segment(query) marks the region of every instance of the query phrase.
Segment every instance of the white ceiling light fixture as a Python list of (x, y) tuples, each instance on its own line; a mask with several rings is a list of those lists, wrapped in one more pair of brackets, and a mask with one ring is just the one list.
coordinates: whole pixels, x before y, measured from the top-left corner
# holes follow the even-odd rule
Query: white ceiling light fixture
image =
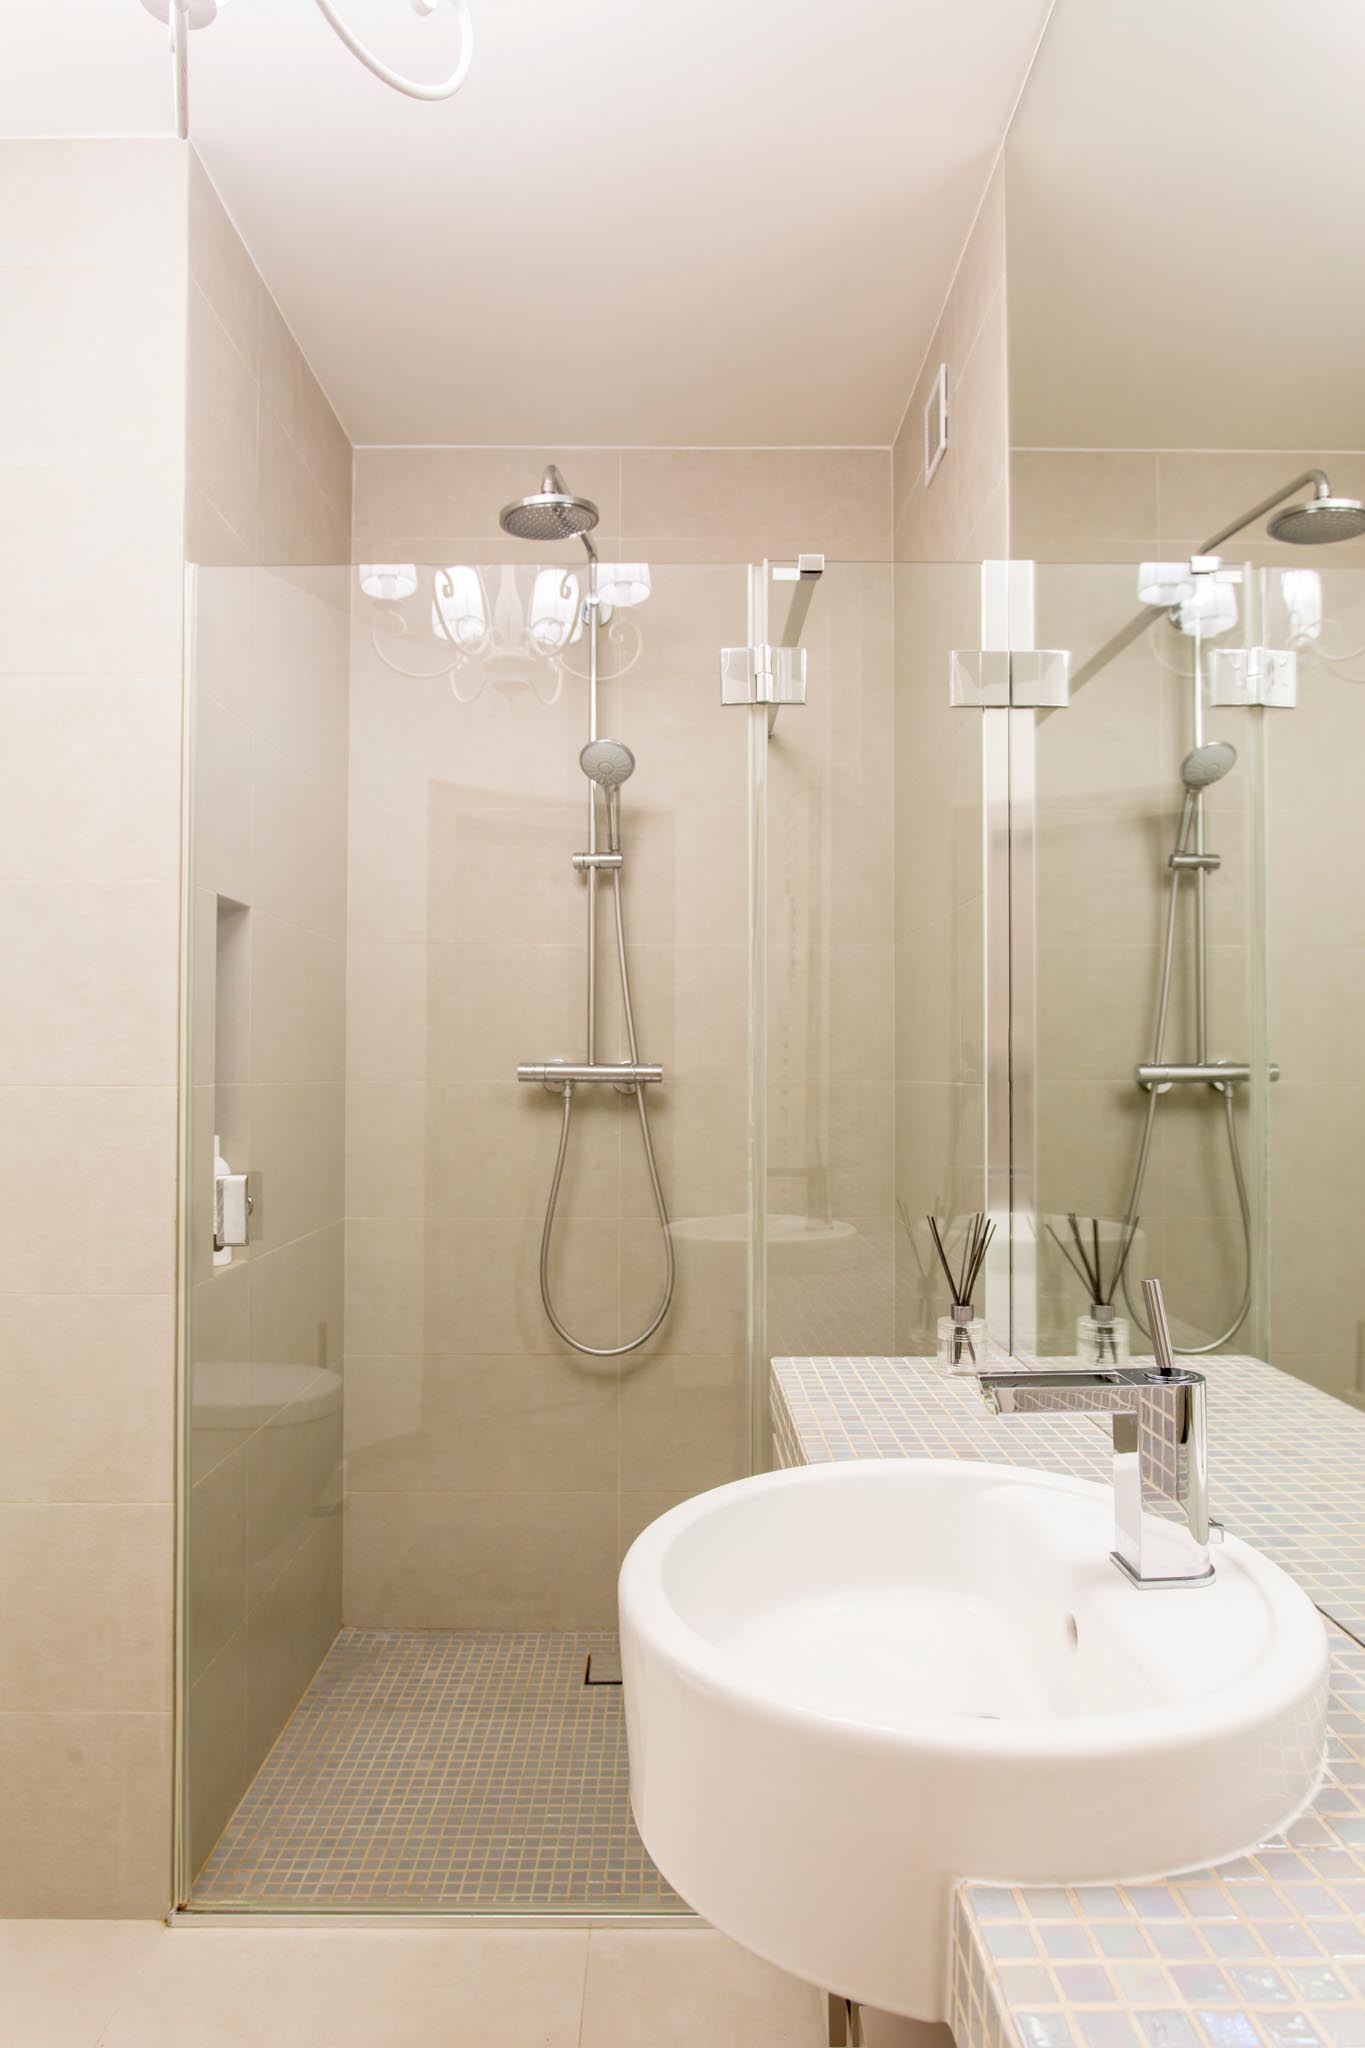
[(401, 601), (415, 594), (418, 587), (418, 576), (415, 564), (359, 564), (358, 574), (361, 592), (369, 598), (392, 602)]
[[(394, 70), (367, 48), (343, 20), (331, 0), (315, 0), (319, 10), (342, 42), (376, 77), (400, 93), (422, 101), (437, 102), (451, 98), (463, 85), (471, 67), (474, 47), (473, 26), (468, 0), (446, 0), (459, 25), (460, 40), (458, 61), (447, 79), (429, 85), (407, 78)], [(430, 19), (438, 10), (442, 0), (411, 0), (412, 9), (421, 17)]]
[[(439, 102), (452, 98), (466, 81), (474, 56), (474, 32), (469, 0), (443, 0), (454, 15), (459, 31), (458, 58), (448, 77), (429, 84), (405, 76), (388, 65), (355, 34), (331, 0), (316, 0), (317, 8), (343, 44), (378, 79), (400, 93), (420, 101)], [(176, 130), (181, 140), (189, 138), (188, 33), (211, 25), (228, 0), (140, 0), (145, 10), (170, 27)], [(442, 7), (442, 0), (409, 0), (414, 12), (424, 20), (433, 17)]]
[[(374, 603), (369, 619), (371, 646), (387, 668), (410, 682), (447, 681), (458, 704), (474, 703), (490, 683), (506, 690), (528, 686), (547, 708), (559, 700), (566, 677), (586, 682), (587, 672), (569, 660), (569, 650), (583, 639), (586, 610), (580, 576), (565, 568), (540, 567), (528, 573), (509, 564), (481, 569), (469, 564), (433, 567), (429, 604), (420, 589), (427, 570), (411, 564), (360, 565), (357, 572), (361, 593)], [(600, 612), (613, 680), (626, 675), (640, 658), (644, 643), (638, 625), (623, 612), (603, 606)], [(435, 649), (438, 665), (415, 667), (397, 657), (404, 650), (419, 654), (424, 645)]]
[(600, 563), (598, 574), (598, 591), (602, 602), (616, 608), (628, 608), (647, 601), (651, 592), (651, 572), (648, 563)]

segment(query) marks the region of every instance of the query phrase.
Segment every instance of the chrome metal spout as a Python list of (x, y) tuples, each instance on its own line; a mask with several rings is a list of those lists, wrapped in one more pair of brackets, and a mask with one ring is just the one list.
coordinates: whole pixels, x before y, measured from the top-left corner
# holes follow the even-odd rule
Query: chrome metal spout
[(1092, 1413), (1111, 1417), (1116, 1521), (1112, 1560), (1132, 1583), (1141, 1589), (1189, 1587), (1210, 1583), (1214, 1576), (1209, 1547), (1218, 1534), (1208, 1515), (1206, 1385), (1202, 1374), (1182, 1368), (1167, 1371), (1158, 1366), (1050, 1371), (986, 1371), (976, 1375), (988, 1409), (1000, 1416)]

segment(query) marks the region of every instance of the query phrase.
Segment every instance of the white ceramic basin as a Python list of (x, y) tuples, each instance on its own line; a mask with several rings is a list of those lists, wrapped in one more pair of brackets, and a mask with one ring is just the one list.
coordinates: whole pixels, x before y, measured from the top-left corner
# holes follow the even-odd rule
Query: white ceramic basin
[(1217, 1550), (1215, 1583), (1195, 1589), (1137, 1591), (1111, 1563), (1112, 1497), (1104, 1486), (1014, 1468), (903, 1459), (802, 1468), (741, 1481), (685, 1502), (644, 1530), (625, 1559), (619, 1587), (633, 1811), (647, 1850), (689, 1905), (751, 1950), (826, 1989), (926, 2021), (944, 2018), (951, 1894), (961, 1877), (1025, 1883), (1136, 1881), (1239, 1853), (1288, 1822), (1312, 1794), (1321, 1771), (1328, 1660), (1322, 1620), (1299, 1587), (1258, 1553), (1230, 1538)]

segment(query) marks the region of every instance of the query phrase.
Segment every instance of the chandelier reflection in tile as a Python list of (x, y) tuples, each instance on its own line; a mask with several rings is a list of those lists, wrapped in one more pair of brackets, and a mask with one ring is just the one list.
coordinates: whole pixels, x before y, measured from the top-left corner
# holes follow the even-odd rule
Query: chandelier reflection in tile
[[(473, 703), (491, 683), (530, 688), (546, 706), (559, 700), (566, 675), (586, 681), (588, 672), (571, 661), (568, 650), (582, 640), (589, 599), (576, 572), (550, 566), (534, 570), (528, 597), (518, 587), (517, 569), (506, 563), (493, 572), (465, 564), (434, 567), (429, 612), (419, 597), (424, 571), (414, 564), (364, 564), (358, 570), (361, 592), (374, 601), (370, 643), (388, 668), (412, 681), (432, 681), (445, 676), (458, 703)], [(613, 652), (612, 674), (627, 674), (641, 654), (644, 639), (630, 613), (651, 594), (650, 567), (644, 563), (603, 563), (597, 566), (596, 593), (605, 640)], [(422, 619), (428, 622), (431, 641), (442, 657), (435, 667), (412, 668), (395, 657), (399, 645), (419, 649)], [(486, 579), (497, 578), (491, 606)]]

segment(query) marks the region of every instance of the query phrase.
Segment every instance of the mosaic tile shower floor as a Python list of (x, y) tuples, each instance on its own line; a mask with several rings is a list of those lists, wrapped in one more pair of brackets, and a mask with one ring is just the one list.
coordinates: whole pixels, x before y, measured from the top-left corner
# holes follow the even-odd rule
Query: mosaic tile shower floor
[(192, 1898), (199, 1909), (249, 1905), (303, 1910), (380, 1908), (683, 1913), (687, 1910), (650, 1861), (630, 1819), (624, 1714), (620, 1687), (582, 1684), (587, 1655), (617, 1648), (611, 1632), (472, 1633), (342, 1631), (199, 1875)]

